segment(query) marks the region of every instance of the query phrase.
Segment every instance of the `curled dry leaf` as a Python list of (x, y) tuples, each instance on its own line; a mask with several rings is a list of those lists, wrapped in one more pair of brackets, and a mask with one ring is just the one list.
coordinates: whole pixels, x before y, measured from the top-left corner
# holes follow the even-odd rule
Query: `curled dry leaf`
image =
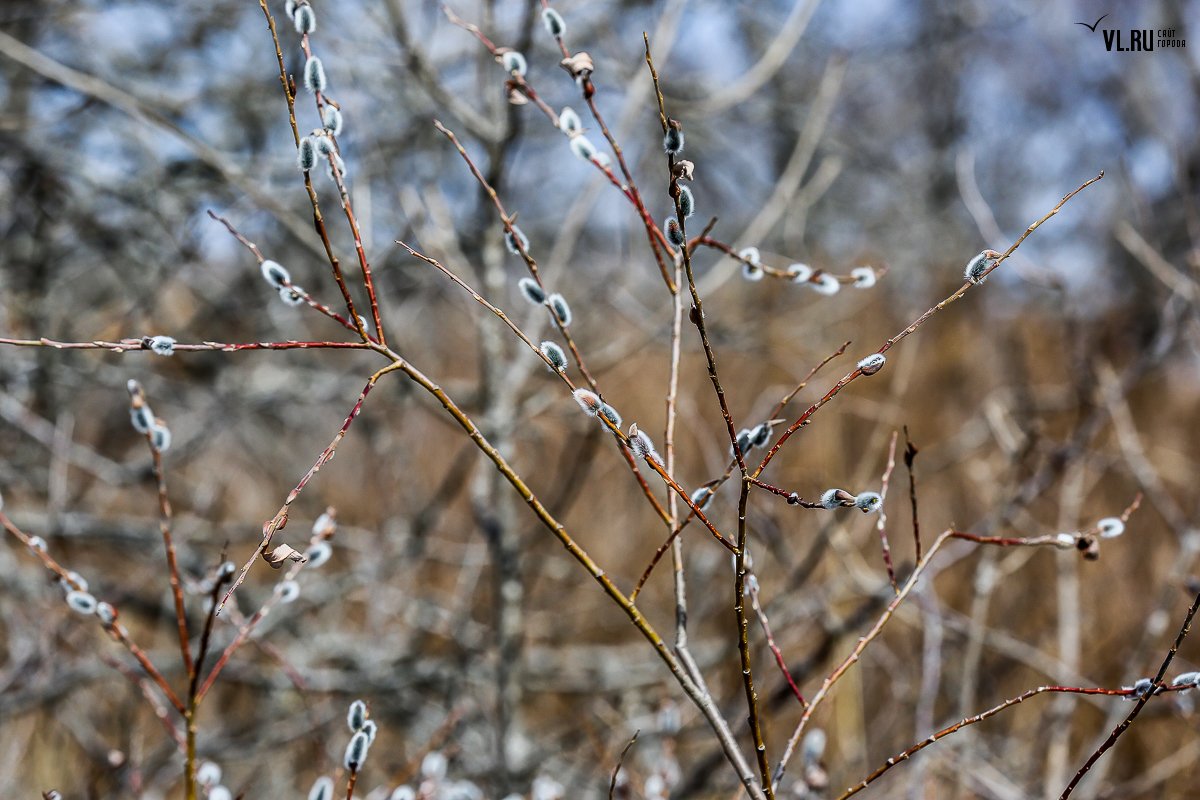
[(561, 64), (571, 75), (574, 78), (590, 76), (594, 70), (594, 65), (590, 55), (585, 52), (581, 51), (567, 58), (562, 59)]
[(519, 106), (526, 105), (529, 101), (524, 92), (520, 89), (516, 83), (509, 81), (507, 88), (507, 100), (510, 105)]
[(279, 544), (274, 549), (269, 552), (264, 552), (263, 557), (273, 569), (279, 569), (289, 560), (295, 562), (302, 563), (307, 560), (303, 553), (298, 551), (286, 544)]

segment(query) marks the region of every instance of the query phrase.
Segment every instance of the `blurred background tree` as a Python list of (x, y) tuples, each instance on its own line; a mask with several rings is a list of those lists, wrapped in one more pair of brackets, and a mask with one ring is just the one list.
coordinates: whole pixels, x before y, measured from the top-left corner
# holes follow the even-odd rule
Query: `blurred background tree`
[[(1002, 249), (1068, 191), (1103, 169), (1107, 177), (1035, 235), (989, 282), (897, 349), (886, 374), (839, 399), (773, 467), (777, 482), (806, 494), (877, 484), (891, 432), (906, 424), (917, 444), (921, 515), (928, 536), (952, 524), (977, 532), (1077, 530), (1147, 494), (1129, 533), (1087, 564), (1070, 553), (957, 551), (820, 716), (833, 786), (844, 786), (935, 728), (1041, 683), (1120, 686), (1156, 667), (1182, 613), (1200, 545), (1196, 516), (1200, 234), (1197, 47), (1117, 54), (1077, 21), (1109, 12), (1112, 27), (1200, 30), (1200, 3), (1148, 2), (1116, 10), (1093, 2), (560, 0), (572, 45), (594, 56), (597, 97), (655, 216), (669, 211), (658, 121), (640, 36), (649, 31), (670, 108), (686, 129), (699, 216), (735, 247), (757, 245), (779, 267), (796, 260), (843, 273), (861, 263), (890, 268), (876, 289), (824, 298), (797, 286), (742, 282), (736, 262), (702, 250), (697, 275), (736, 418), (752, 425), (811, 367), (848, 339), (856, 360), (961, 283), (962, 264), (986, 246)], [(625, 765), (635, 788), (678, 757), (674, 797), (726, 797), (736, 789), (701, 718), (685, 707), (678, 733), (661, 719), (680, 698), (653, 655), (526, 513), (515, 496), (430, 400), (397, 379), (379, 392), (296, 516), (339, 508), (336, 559), (230, 668), (202, 725), (202, 748), (249, 797), (300, 792), (339, 761), (344, 704), (368, 698), (388, 748), (368, 786), (406, 781), (430, 747), (451, 755), (451, 771), (496, 798), (548, 775), (575, 797), (604, 797), (617, 754), (637, 727), (647, 731)], [(336, 297), (299, 177), (270, 37), (257, 3), (7, 0), (0, 10), (0, 332), (9, 337), (86, 341), (165, 333), (187, 342), (334, 338), (329, 321), (279, 304), (242, 248), (206, 212), (221, 213), (327, 303)], [(548, 280), (573, 302), (578, 338), (615, 403), (647, 430), (661, 431), (671, 305), (634, 212), (532, 107), (508, 104), (501, 72), (476, 41), (424, 0), (316, 0), (320, 52), (347, 123), (338, 141), (396, 348), (448, 387), (620, 584), (632, 584), (661, 540), (661, 527), (602, 440), (494, 319), (394, 241), (405, 240), (454, 267), (534, 332), (545, 320), (523, 306), (495, 213), (432, 119), (457, 132), (526, 232)], [(0, 349), (0, 480), (10, 514), (139, 616), (147, 642), (169, 651), (171, 607), (159, 559), (150, 462), (127, 424), (126, 379), (141, 380), (176, 434), (168, 465), (185, 573), (248, 554), (278, 503), (344, 418), (371, 363), (368, 354), (333, 352), (136, 354)], [(133, 686), (96, 660), (117, 655), (68, 614), (18, 547), (1, 548), (0, 790), (11, 797), (54, 786), (74, 796), (158, 796), (178, 790), (178, 758)], [(872, 524), (857, 516), (812, 515), (762, 500), (752, 511), (759, 572), (779, 643), (802, 687), (817, 684), (890, 596)], [(1053, 797), (1125, 709), (1119, 700), (1037, 700), (924, 753), (880, 787), (915, 797)], [(1200, 777), (1191, 704), (1183, 698), (1153, 706), (1084, 788), (1090, 797), (1187, 797)], [(730, 719), (743, 718), (725, 553), (697, 534), (687, 544), (694, 649)], [(454, 10), (529, 59), (529, 76), (551, 107), (582, 106), (534, 2), (462, 0)], [(678, 473), (694, 485), (721, 473), (729, 447), (693, 332), (686, 330)], [(764, 647), (755, 657), (776, 749), (799, 713)], [(896, 563), (912, 565), (907, 499), (897, 490), (891, 512)], [(651, 582), (643, 606), (667, 630), (673, 611), (667, 566)], [(304, 59), (280, 3), (275, 4), (288, 71), (298, 76)], [(251, 610), (270, 590), (270, 577), (252, 573), (241, 604)], [(296, 104), (301, 132), (319, 124), (310, 102)], [(316, 184), (332, 219), (337, 195), (322, 174)], [(716, 519), (732, 525), (736, 505), (723, 490)], [(349, 231), (330, 223), (337, 251), (353, 253)], [(801, 399), (818, 397), (837, 377), (825, 373)]]

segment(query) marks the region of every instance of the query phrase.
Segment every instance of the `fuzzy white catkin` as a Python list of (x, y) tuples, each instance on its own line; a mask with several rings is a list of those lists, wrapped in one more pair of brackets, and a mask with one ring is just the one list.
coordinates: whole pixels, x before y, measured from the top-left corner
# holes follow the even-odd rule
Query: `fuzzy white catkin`
[(360, 700), (355, 700), (350, 704), (347, 715), (347, 724), (351, 732), (358, 732), (366, 721), (367, 707), (364, 701)]
[(858, 362), (857, 367), (863, 374), (868, 376), (876, 374), (882, 369), (886, 362), (886, 358), (883, 354), (875, 353), (864, 358)]
[(305, 4), (296, 8), (292, 16), (295, 28), (298, 33), (303, 35), (313, 33), (316, 29), (316, 16), (311, 6)]
[(343, 128), (343, 115), (338, 109), (331, 105), (326, 105), (322, 112), (322, 121), (323, 127), (330, 135), (335, 136), (341, 135)]
[(978, 284), (986, 280), (987, 272), (995, 263), (996, 259), (989, 257), (986, 250), (972, 258), (968, 263), (964, 269), (964, 278), (969, 282), (973, 284)]
[(594, 393), (588, 390), (580, 388), (573, 391), (573, 397), (583, 411), (590, 416), (598, 416), (603, 405), (598, 396)]
[(351, 772), (359, 772), (367, 756), (370, 745), (369, 735), (360, 730), (352, 736), (347, 746), (343, 764), (345, 768)]
[(693, 194), (690, 188), (682, 185), (679, 190), (679, 207), (684, 218), (689, 218), (694, 214), (695, 208), (695, 202)]
[(360, 730), (367, 735), (369, 744), (373, 744), (376, 738), (378, 731), (378, 725), (372, 720), (367, 719)]
[(827, 489), (821, 496), (821, 504), (824, 509), (835, 509), (840, 507), (841, 503), (839, 499), (839, 489)]
[(1186, 672), (1180, 674), (1171, 681), (1171, 687), (1195, 687), (1200, 681), (1200, 672)]
[(639, 430), (629, 436), (629, 447), (634, 456), (638, 458), (649, 458), (654, 457), (657, 461), (657, 453), (653, 442), (648, 434), (643, 431)]
[(176, 342), (174, 338), (163, 335), (156, 335), (149, 338), (149, 348), (158, 355), (163, 356), (170, 356), (174, 355)]
[(547, 295), (544, 289), (539, 285), (535, 279), (528, 277), (518, 280), (518, 288), (525, 299), (530, 303), (534, 305), (543, 305), (546, 301)]
[(763, 447), (768, 443), (772, 430), (772, 426), (770, 422), (762, 422), (750, 431), (750, 441), (753, 447)]
[(743, 263), (742, 268), (742, 278), (750, 282), (757, 282), (763, 280), (765, 273), (758, 264), (752, 263)]
[(80, 574), (72, 570), (67, 572), (67, 579), (61, 583), (69, 590), (73, 588), (86, 593), (89, 589), (89, 582)]
[[(517, 226), (511, 225), (511, 231), (506, 230), (504, 235), (506, 248), (514, 255), (521, 255), (521, 250), (529, 252), (529, 240), (521, 230)], [(518, 241), (520, 245), (518, 248)]]
[(696, 506), (703, 511), (709, 506), (715, 493), (710, 491), (710, 487), (702, 486), (692, 492), (689, 498), (692, 505)]
[(264, 260), (260, 266), (261, 273), (265, 281), (273, 287), (277, 289), (281, 288), (291, 283), (291, 278), (290, 274), (286, 268), (274, 261), (270, 260)]
[(601, 405), (599, 413), (616, 427), (620, 428), (622, 424), (622, 419), (620, 413), (612, 406), (605, 403)]
[(564, 133), (573, 134), (582, 130), (582, 122), (579, 116), (574, 110), (569, 107), (564, 107), (559, 115), (559, 127)]
[(814, 728), (805, 735), (802, 745), (802, 756), (803, 760), (806, 765), (814, 765), (818, 763), (824, 755), (827, 739), (825, 732), (819, 728)]
[(836, 295), (841, 289), (840, 283), (835, 276), (829, 273), (822, 273), (815, 281), (810, 283), (813, 290), (822, 295), (827, 296)]
[(312, 138), (306, 136), (300, 140), (297, 151), (297, 165), (301, 172), (309, 172), (316, 166), (317, 149)]
[(408, 786), (399, 786), (390, 794), (388, 800), (416, 800), (417, 796), (415, 790)]
[(555, 343), (550, 341), (543, 341), (539, 349), (548, 361), (551, 368), (555, 371), (561, 373), (565, 371), (567, 366), (567, 361), (565, 353), (561, 347)]
[(71, 609), (77, 613), (87, 616), (95, 613), (97, 605), (96, 599), (90, 594), (84, 591), (72, 590), (66, 594), (66, 602)]
[(507, 72), (514, 73), (518, 76), (525, 76), (527, 69), (527, 63), (525, 58), (521, 52), (509, 50), (502, 55), (502, 65)]
[(676, 248), (680, 248), (684, 244), (685, 238), (681, 228), (676, 217), (672, 216), (667, 218), (664, 224), (664, 232), (669, 243)]
[(311, 93), (317, 93), (322, 92), (326, 89), (327, 81), (322, 61), (316, 56), (312, 56), (307, 59), (304, 69), (303, 78), (305, 88)]
[(873, 287), (877, 281), (877, 275), (871, 267), (861, 266), (851, 270), (850, 275), (854, 280), (853, 287), (864, 289)]
[(141, 406), (130, 409), (131, 421), (132, 426), (136, 432), (144, 434), (148, 433), (155, 423), (155, 418), (153, 413), (148, 404), (144, 403)]
[(565, 31), (565, 22), (563, 18), (555, 9), (547, 7), (543, 10), (542, 15), (543, 24), (550, 35), (557, 38), (562, 36)]
[(297, 285), (293, 284), (288, 286), (280, 287), (278, 293), (285, 305), (292, 307), (296, 307), (304, 304), (305, 300), (305, 289)]
[(546, 304), (549, 308), (554, 316), (563, 327), (570, 326), (573, 318), (572, 312), (569, 305), (563, 296), (557, 292), (547, 297)]
[(169, 449), (172, 441), (172, 437), (170, 429), (164, 423), (158, 422), (150, 428), (150, 443), (152, 448), (159, 453), (164, 453)]
[(794, 263), (789, 266), (787, 270), (793, 282), (802, 284), (810, 281), (814, 273), (813, 268), (806, 264), (800, 263)]
[(116, 609), (110, 604), (106, 602), (101, 602), (97, 604), (95, 612), (101, 623), (106, 627), (110, 626), (115, 622), (117, 615)]
[(664, 151), (670, 155), (677, 155), (684, 149), (684, 136), (682, 130), (674, 127), (670, 127), (664, 136), (663, 145)]
[(876, 511), (882, 506), (882, 499), (881, 495), (875, 492), (865, 492), (859, 494), (855, 499), (855, 506), (865, 513)]
[(282, 604), (289, 604), (299, 598), (300, 594), (300, 588), (298, 583), (294, 580), (282, 581), (277, 587), (276, 590)]
[(447, 775), (448, 761), (445, 755), (439, 751), (432, 751), (423, 758), (420, 769), (421, 775), (427, 779), (436, 780), (441, 780)]
[(36, 536), (29, 537), (28, 546), (31, 550), (38, 552), (47, 552), (47, 545), (46, 541), (43, 537), (35, 535)]
[(227, 787), (220, 785), (209, 788), (207, 796), (208, 800), (233, 800), (232, 792)]
[(334, 786), (332, 779), (327, 776), (321, 776), (315, 781), (310, 790), (308, 796), (308, 800), (332, 800), (333, 796)]
[(761, 255), (758, 248), (752, 246), (741, 249), (738, 254), (738, 258), (743, 261), (757, 266), (761, 264)]
[(1110, 517), (1099, 520), (1097, 524), (1101, 538), (1114, 538), (1119, 536), (1125, 531), (1125, 524), (1120, 518), (1114, 517)]
[(585, 161), (590, 161), (596, 155), (597, 151), (595, 146), (586, 136), (580, 135), (575, 135), (570, 140), (570, 146), (573, 153), (579, 158)]
[(306, 550), (305, 555), (307, 560), (305, 566), (309, 569), (316, 569), (328, 562), (332, 555), (332, 546), (327, 542), (317, 542), (311, 546)]

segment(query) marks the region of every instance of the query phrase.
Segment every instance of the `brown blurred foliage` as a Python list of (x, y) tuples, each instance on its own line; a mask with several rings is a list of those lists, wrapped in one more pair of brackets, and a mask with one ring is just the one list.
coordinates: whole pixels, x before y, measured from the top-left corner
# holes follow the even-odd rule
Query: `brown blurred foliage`
[[(991, 277), (890, 352), (885, 371), (850, 386), (793, 439), (763, 477), (813, 500), (829, 487), (877, 491), (892, 433), (906, 426), (915, 444), (921, 531), (926, 543), (947, 527), (1011, 537), (1081, 530), (1146, 495), (1123, 537), (1104, 542), (1098, 562), (1056, 549), (951, 547), (813, 720), (830, 738), (824, 764), (837, 791), (935, 730), (1041, 684), (1118, 687), (1155, 672), (1182, 621), (1197, 563), (1198, 270), (1196, 50), (1111, 54), (1073, 22), (1106, 12), (1094, 3), (870, 2), (561, 2), (571, 44), (596, 58), (597, 101), (621, 142), (652, 215), (670, 210), (657, 114), (642, 57), (641, 31), (648, 30), (670, 107), (686, 129), (700, 219), (719, 218), (713, 235), (781, 267), (797, 260), (840, 273), (865, 262), (890, 268), (876, 288), (825, 297), (782, 281), (743, 282), (734, 261), (700, 250), (697, 277), (733, 418), (752, 426), (821, 359), (852, 341), (783, 414), (790, 422), (860, 359), (962, 283), (962, 265), (983, 247), (1004, 248), (1063, 195), (1103, 168), (1107, 177), (1072, 201)], [(301, 599), (272, 613), (230, 664), (200, 717), (200, 750), (245, 797), (298, 796), (341, 763), (346, 704), (366, 698), (382, 731), (357, 794), (410, 781), (430, 749), (450, 756), (450, 775), (497, 799), (549, 776), (572, 797), (604, 797), (621, 747), (642, 730), (623, 766), (635, 798), (655, 772), (678, 759), (673, 798), (734, 797), (738, 787), (708, 728), (622, 614), (560, 548), (431, 397), (394, 374), (379, 383), (337, 454), (294, 505), (286, 539), (298, 546), (326, 505), (339, 509), (333, 561), (303, 576)], [(515, 289), (524, 265), (504, 251), (500, 222), (459, 157), (430, 124), (434, 116), (456, 131), (527, 233), (548, 285), (572, 302), (575, 336), (609, 401), (662, 445), (672, 309), (634, 211), (531, 106), (506, 105), (502, 70), (431, 2), (312, 2), (321, 22), (313, 37), (347, 121), (342, 147), (393, 346), (454, 396), (618, 585), (629, 590), (666, 533), (604, 434), (496, 318), (393, 241), (405, 240), (453, 268), (537, 338), (554, 332)], [(257, 3), (231, 0), (192, 4), (10, 0), (0, 10), (0, 336), (86, 342), (165, 333), (184, 343), (349, 337), (324, 317), (281, 305), (250, 257), (205, 210), (220, 212), (327, 304), (341, 303), (310, 221), (268, 32)], [(139, 379), (175, 435), (166, 462), (182, 570), (189, 578), (252, 553), (263, 525), (344, 420), (378, 358), (360, 351), (149, 353), (2, 347), (0, 354), (0, 477), (7, 514), (114, 605), (171, 680), (182, 680), (158, 527), (150, 457), (128, 424), (127, 379)], [(181, 758), (134, 685), (109, 665), (128, 656), (70, 610), (37, 564), (12, 537), (0, 547), (0, 795), (26, 797), (53, 787), (70, 797), (181, 797)], [(872, 515), (807, 510), (755, 493), (748, 522), (764, 602), (779, 646), (803, 691), (814, 691), (891, 598)], [(1132, 705), (1121, 698), (1045, 695), (954, 735), (898, 767), (863, 796), (1053, 798)], [(1156, 697), (1074, 797), (1194, 797), (1200, 748), (1191, 696)], [(728, 553), (695, 524), (684, 533), (691, 649), (748, 755)], [(684, 321), (676, 475), (689, 489), (723, 472), (730, 447), (694, 329)], [(529, 78), (553, 108), (572, 105), (601, 143), (532, 1), (463, 2), (454, 10), (529, 59)], [(752, 617), (751, 639), (772, 764), (801, 714)], [(902, 579), (915, 563), (906, 469), (898, 465), (886, 503), (892, 555)], [(1200, 21), (1195, 3), (1154, 2), (1112, 13), (1117, 27), (1181, 28)], [(637, 603), (665, 637), (675, 625), (669, 557)], [(358, 269), (331, 183), (315, 179), (347, 275)], [(277, 576), (259, 562), (236, 599), (247, 614), (269, 597)], [(710, 515), (722, 531), (736, 528), (736, 479), (719, 492)], [(289, 71), (303, 67), (298, 38), (273, 2)], [(1169, 674), (1200, 667), (1200, 644), (1186, 641)], [(302, 89), (296, 103), (302, 132), (319, 123)], [(194, 627), (202, 623), (201, 597), (189, 595)], [(798, 759), (777, 796), (792, 795)]]

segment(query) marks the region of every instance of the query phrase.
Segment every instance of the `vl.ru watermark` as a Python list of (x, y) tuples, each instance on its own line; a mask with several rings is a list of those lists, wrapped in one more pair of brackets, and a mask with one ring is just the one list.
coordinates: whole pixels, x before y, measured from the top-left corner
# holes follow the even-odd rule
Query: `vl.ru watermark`
[(1186, 39), (1178, 28), (1136, 28), (1130, 29), (1108, 28), (1099, 28), (1100, 22), (1110, 15), (1106, 14), (1093, 23), (1079, 22), (1074, 23), (1086, 28), (1093, 33), (1099, 31), (1102, 35), (1106, 50), (1121, 52), (1153, 52), (1156, 48), (1161, 49), (1182, 48), (1186, 47)]

